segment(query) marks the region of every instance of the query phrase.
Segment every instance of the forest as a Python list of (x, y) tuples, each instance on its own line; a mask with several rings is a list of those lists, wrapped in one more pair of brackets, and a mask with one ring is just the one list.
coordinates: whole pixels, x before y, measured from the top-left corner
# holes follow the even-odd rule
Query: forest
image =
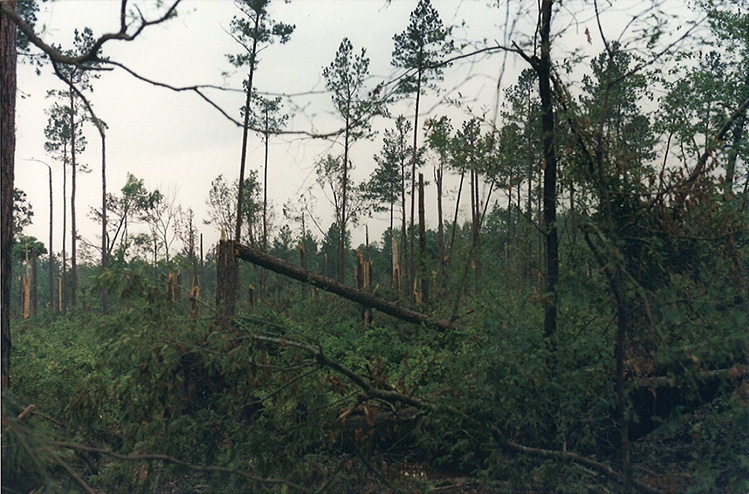
[[(286, 45), (301, 28), (278, 16), (278, 0), (239, 0), (225, 33), (237, 51), (221, 55), (240, 75), (242, 106), (229, 109), (212, 96), (228, 88), (175, 85), (151, 78), (107, 51), (111, 46), (144, 43), (144, 33), (160, 29), (165, 37), (191, 4), (177, 0), (136, 3), (122, 0), (113, 30), (101, 34), (81, 24), (69, 48), (45, 40), (49, 33), (39, 20), (46, 1), (0, 1), (0, 96), (2, 111), (2, 492), (170, 493), (276, 492), (595, 493), (747, 493), (749, 480), (749, 5), (745, 0), (677, 3), (656, 0), (618, 4), (602, 0), (472, 3), (503, 24), (495, 39), (467, 44), (443, 15), (452, 3), (436, 0), (381, 0), (383, 11), (407, 1), (411, 10), (395, 34), (382, 32), (382, 45), (392, 46), (389, 77), (372, 75), (370, 53), (346, 36), (318, 72), (334, 132), (300, 124), (299, 114), (310, 110), (287, 96), (260, 90), (259, 75), (275, 62), (266, 47)], [(118, 69), (136, 83), (194, 97), (237, 128), (235, 175), (216, 174), (205, 190), (203, 212), (180, 204), (179, 197), (128, 170), (124, 183), (107, 182), (111, 131), (94, 90), (102, 73)], [(21, 63), (52, 71), (60, 84), (46, 93), (44, 160), (27, 158), (16, 148), (16, 104), (26, 93), (16, 76)], [(312, 186), (294, 198), (273, 197), (274, 140), (330, 144), (311, 154)], [(501, 68), (492, 103), (467, 105), (447, 87), (458, 65), (481, 59)], [(50, 200), (33, 202), (14, 182), (14, 173), (33, 165)], [(76, 189), (82, 173), (100, 176), (100, 190)], [(27, 234), (31, 225), (48, 230), (48, 239)], [(521, 68), (503, 77), (508, 58)], [(581, 45), (570, 49), (570, 32)], [(587, 56), (595, 41), (603, 49)]]

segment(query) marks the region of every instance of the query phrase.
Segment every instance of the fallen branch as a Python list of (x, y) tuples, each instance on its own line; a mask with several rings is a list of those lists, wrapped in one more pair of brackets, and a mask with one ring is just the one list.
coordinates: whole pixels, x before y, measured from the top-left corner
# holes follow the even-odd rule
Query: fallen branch
[[(696, 373), (694, 377), (702, 379), (706, 379), (718, 377), (727, 377), (730, 379), (737, 379), (745, 376), (749, 376), (749, 365), (736, 364), (729, 368), (711, 370)], [(666, 376), (653, 376), (649, 377), (641, 377), (634, 379), (638, 385), (646, 387), (679, 387), (674, 377)]]
[(164, 454), (141, 454), (125, 455), (113, 452), (103, 448), (86, 446), (67, 442), (53, 441), (50, 445), (74, 450), (101, 454), (122, 460), (132, 461), (151, 460), (158, 460), (168, 462), (198, 471), (216, 472), (227, 473), (237, 475), (254, 482), (277, 485), (284, 485), (301, 492), (312, 492), (311, 490), (283, 479), (264, 478), (255, 476), (242, 471), (224, 467), (216, 466), (208, 466), (191, 464)]
[[(325, 355), (321, 349), (309, 344), (284, 338), (280, 338), (250, 333), (248, 337), (257, 341), (295, 347), (310, 352), (321, 366), (325, 366), (343, 375), (361, 389), (366, 398), (376, 398), (392, 403), (398, 402), (412, 406), (422, 410), (439, 411), (444, 411), (460, 417), (477, 429), (486, 429), (486, 425), (453, 406), (447, 405), (441, 405), (424, 400), (390, 389), (383, 389), (374, 386), (363, 377), (342, 364)], [(497, 426), (491, 428), (498, 446), (504, 449), (533, 456), (568, 461), (582, 465), (619, 482), (623, 479), (623, 475), (604, 463), (599, 462), (573, 452), (543, 449), (522, 445), (508, 439)], [(633, 479), (633, 486), (640, 491), (650, 494), (658, 494), (660, 491)]]
[[(510, 441), (500, 441), (500, 445), (508, 449), (534, 456), (545, 458), (551, 458), (559, 460), (569, 461), (583, 465), (599, 473), (616, 480), (622, 481), (624, 476), (623, 474), (614, 470), (606, 464), (599, 462), (575, 453), (566, 451), (550, 450), (526, 446)], [(633, 479), (632, 481), (633, 485), (637, 490), (650, 494), (658, 494), (662, 491), (651, 487)], [(495, 432), (502, 434), (499, 430), (495, 428)]]
[(426, 324), (445, 330), (461, 330), (461, 326), (449, 321), (433, 319), (427, 315), (399, 306), (392, 302), (382, 299), (371, 294), (354, 288), (322, 275), (315, 273), (251, 247), (228, 240), (222, 242), (232, 242), (235, 250), (235, 256), (241, 259), (304, 283), (308, 283), (352, 301), (374, 309), (399, 319), (416, 324)]

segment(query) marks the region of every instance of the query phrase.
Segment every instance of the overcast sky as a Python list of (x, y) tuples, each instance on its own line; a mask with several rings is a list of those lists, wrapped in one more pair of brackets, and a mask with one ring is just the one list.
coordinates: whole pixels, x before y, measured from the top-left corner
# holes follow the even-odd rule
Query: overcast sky
[[(107, 122), (107, 171), (109, 191), (116, 192), (124, 185), (128, 172), (145, 180), (146, 186), (173, 195), (177, 203), (193, 209), (199, 222), (207, 218), (205, 205), (211, 181), (220, 174), (234, 181), (238, 175), (241, 139), (241, 130), (193, 93), (179, 93), (145, 84), (120, 70), (102, 73), (90, 98), (99, 117)], [(254, 85), (261, 92), (297, 95), (283, 102), (292, 116), (287, 129), (324, 133), (340, 128), (329, 96), (324, 91), (322, 69), (331, 62), (342, 38), (350, 37), (356, 51), (365, 47), (371, 60), (372, 85), (395, 78), (400, 72), (391, 66), (392, 36), (404, 30), (417, 0), (297, 0), (288, 4), (275, 0), (270, 9), (274, 20), (297, 25), (289, 43), (272, 45), (262, 51)], [(173, 85), (211, 84), (238, 89), (247, 72), (233, 69), (224, 55), (242, 50), (227, 33), (232, 16), (241, 15), (231, 0), (184, 0), (177, 18), (148, 29), (134, 43), (108, 42), (103, 53), (149, 78)], [(60, 249), (62, 166), (44, 153), (44, 130), (52, 101), (46, 97), (47, 90), (62, 87), (47, 67), (39, 77), (29, 65), (20, 65), (18, 78), (16, 186), (26, 192), (35, 210), (34, 223), (25, 232), (45, 241), (48, 237), (48, 194), (47, 167), (27, 159), (40, 159), (52, 165), (55, 200), (55, 251)], [(450, 115), (456, 128), (471, 113), (493, 117), (500, 75), (503, 88), (512, 83), (526, 64), (515, 56), (499, 54), (468, 59), (447, 69), (440, 94), (430, 92), (423, 98), (421, 121), (430, 116)], [(269, 192), (275, 207), (277, 225), (282, 224), (281, 206), (311, 189), (318, 200), (316, 211), (326, 229), (332, 220), (331, 210), (315, 182), (314, 162), (327, 153), (340, 153), (340, 146), (330, 141), (286, 136), (273, 139), (270, 153)], [(455, 26), (453, 36), (462, 53), (491, 44), (527, 40), (535, 21), (535, 2), (527, 2), (528, 14), (510, 17), (518, 22), (508, 29), (505, 9), (490, 6), (488, 0), (433, 0), (445, 24)], [(70, 46), (73, 29), (90, 26), (96, 35), (118, 29), (119, 1), (81, 1), (64, 0), (43, 3), (37, 27), (45, 41)], [(100, 147), (98, 135), (90, 125), (86, 132), (89, 147), (79, 161), (88, 165), (93, 172), (79, 176), (78, 201), (79, 233), (94, 243), (98, 228), (88, 217), (89, 208), (100, 204)], [(579, 48), (584, 56), (593, 56), (603, 48), (590, 10), (577, 9), (574, 17), (561, 11), (566, 34), (555, 47), (555, 57), (562, 57)], [(381, 131), (372, 143), (358, 142), (353, 146), (354, 181), (367, 178), (374, 167), (373, 155), (381, 149)], [(609, 13), (606, 21), (615, 39), (630, 18), (651, 4), (637, 1), (630, 7)], [(213, 91), (208, 93), (228, 112), (237, 117), (244, 98), (241, 93)], [(248, 167), (260, 172), (263, 158), (262, 139), (252, 134), (249, 146)], [(374, 241), (388, 225), (386, 217), (367, 220)], [(408, 99), (391, 108), (393, 115), (404, 114), (412, 118), (412, 102)], [(219, 237), (214, 226), (198, 225), (209, 245)], [(135, 2), (147, 13), (154, 11), (154, 1)], [(374, 128), (389, 128), (393, 124), (380, 118)], [(363, 225), (354, 236), (355, 244), (363, 239)], [(448, 103), (449, 98), (461, 100), (461, 107)], [(587, 43), (586, 28), (592, 33), (592, 43)], [(428, 180), (431, 176), (431, 167), (423, 170)], [(431, 191), (426, 203), (435, 202)]]

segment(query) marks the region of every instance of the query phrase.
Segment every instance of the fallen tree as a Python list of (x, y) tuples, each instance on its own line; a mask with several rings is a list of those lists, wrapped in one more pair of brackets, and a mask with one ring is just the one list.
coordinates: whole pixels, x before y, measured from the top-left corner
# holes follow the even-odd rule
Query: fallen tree
[(427, 324), (445, 330), (461, 330), (461, 326), (447, 320), (434, 319), (427, 315), (398, 305), (361, 290), (349, 286), (327, 277), (313, 272), (263, 252), (257, 249), (237, 243), (231, 240), (222, 240), (219, 244), (219, 252), (225, 252), (229, 249), (234, 249), (234, 257), (247, 261), (274, 272), (314, 286), (370, 308), (372, 308), (401, 320), (416, 324)]

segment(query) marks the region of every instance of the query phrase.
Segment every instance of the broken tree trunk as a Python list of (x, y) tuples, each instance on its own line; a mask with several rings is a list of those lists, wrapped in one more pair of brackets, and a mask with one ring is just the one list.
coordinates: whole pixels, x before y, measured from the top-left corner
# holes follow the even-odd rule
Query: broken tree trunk
[(262, 267), (304, 283), (308, 283), (352, 301), (380, 311), (399, 319), (416, 324), (428, 324), (444, 330), (451, 330), (462, 329), (461, 327), (449, 321), (433, 319), (426, 315), (406, 308), (401, 307), (394, 303), (374, 296), (361, 290), (349, 286), (327, 277), (307, 270), (254, 248), (226, 240), (226, 244), (234, 246), (234, 256)]
[(216, 258), (217, 276), (216, 302), (223, 320), (228, 320), (234, 316), (237, 296), (238, 278), (238, 268), (236, 260), (234, 245), (239, 245), (230, 240), (221, 240), (218, 245)]

